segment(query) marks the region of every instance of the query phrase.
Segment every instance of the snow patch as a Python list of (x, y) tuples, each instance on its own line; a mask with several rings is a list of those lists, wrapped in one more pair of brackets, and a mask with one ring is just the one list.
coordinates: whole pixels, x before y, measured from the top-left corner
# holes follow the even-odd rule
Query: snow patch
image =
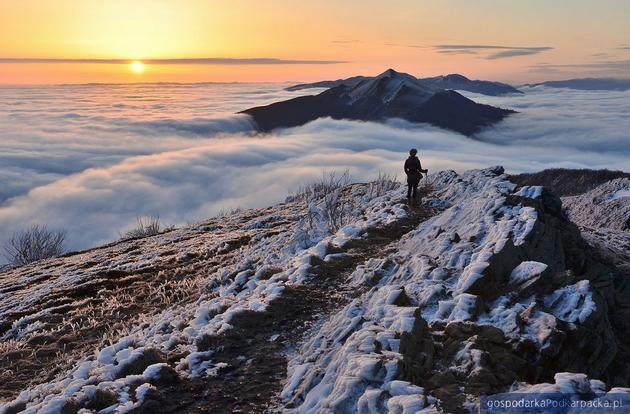
[(542, 196), (543, 188), (542, 186), (525, 186), (518, 189), (520, 190), (515, 193), (515, 195), (534, 199), (538, 198)]
[(521, 284), (535, 278), (543, 273), (547, 269), (548, 265), (540, 262), (532, 261), (524, 261), (515, 268), (511, 273), (509, 281), (510, 284)]
[(592, 313), (596, 310), (596, 305), (593, 300), (589, 282), (588, 280), (582, 280), (575, 284), (561, 288), (549, 295), (545, 296), (544, 301), (545, 306), (559, 319), (569, 322), (579, 322), (583, 323), (588, 317)]

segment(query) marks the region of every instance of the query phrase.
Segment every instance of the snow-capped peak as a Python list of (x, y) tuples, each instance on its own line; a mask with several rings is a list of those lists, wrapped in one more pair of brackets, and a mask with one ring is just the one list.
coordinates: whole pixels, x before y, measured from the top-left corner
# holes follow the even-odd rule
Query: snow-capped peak
[(435, 93), (436, 91), (424, 84), (415, 77), (409, 74), (398, 72), (390, 68), (377, 76), (365, 82), (363, 82), (354, 87), (349, 94), (352, 103), (362, 99), (372, 99), (376, 98), (385, 104), (391, 102), (397, 95), (403, 87), (409, 88), (415, 92), (421, 100), (425, 100)]
[(443, 79), (451, 81), (465, 82), (470, 81), (470, 79), (460, 74), (449, 74), (442, 77)]

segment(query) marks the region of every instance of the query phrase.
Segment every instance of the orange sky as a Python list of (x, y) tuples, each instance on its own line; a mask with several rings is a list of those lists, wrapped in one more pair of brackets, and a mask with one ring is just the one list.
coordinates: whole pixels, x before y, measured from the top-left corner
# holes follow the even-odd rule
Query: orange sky
[[(389, 67), (421, 76), (460, 72), (470, 77), (519, 82), (582, 76), (623, 76), (630, 71), (630, 2), (623, 0), (532, 0), (525, 2), (494, 0), (447, 0), (333, 1), (237, 0), (225, 1), (203, 0), (0, 0), (0, 84), (27, 83), (254, 81), (315, 80), (381, 72)], [(196, 59), (201, 58), (308, 60), (308, 64), (260, 64), (257, 60), (199, 63), (169, 63), (167, 59)], [(126, 61), (154, 59), (157, 64), (147, 64), (141, 74), (132, 73)], [(43, 59), (64, 59), (55, 63), (19, 59)], [(116, 59), (115, 63), (98, 63), (100, 59)], [(325, 63), (312, 61), (334, 61), (343, 63)]]

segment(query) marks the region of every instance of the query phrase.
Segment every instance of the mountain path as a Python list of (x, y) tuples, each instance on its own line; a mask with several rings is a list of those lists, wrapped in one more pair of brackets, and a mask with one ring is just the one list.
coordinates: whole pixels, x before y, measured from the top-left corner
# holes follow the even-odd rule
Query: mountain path
[[(350, 243), (343, 249), (328, 253), (342, 253), (330, 261), (318, 260), (311, 272), (312, 276), (306, 284), (286, 287), (280, 297), (272, 302), (265, 312), (243, 312), (234, 317), (231, 324), (234, 328), (219, 336), (210, 338), (198, 345), (200, 351), (213, 350), (212, 361), (216, 364), (226, 364), (216, 377), (184, 380), (160, 389), (160, 396), (143, 404), (136, 413), (264, 413), (277, 412), (283, 404), (279, 397), (287, 371), (287, 353), (299, 345), (312, 329), (363, 291), (359, 288), (350, 288), (345, 282), (358, 265), (371, 258), (382, 257), (392, 249), (387, 247), (398, 241), (404, 235), (435, 214), (435, 210), (423, 205), (413, 205), (408, 207), (409, 216), (389, 225), (368, 230), (367, 237)], [(429, 190), (423, 189), (420, 196), (426, 195)]]

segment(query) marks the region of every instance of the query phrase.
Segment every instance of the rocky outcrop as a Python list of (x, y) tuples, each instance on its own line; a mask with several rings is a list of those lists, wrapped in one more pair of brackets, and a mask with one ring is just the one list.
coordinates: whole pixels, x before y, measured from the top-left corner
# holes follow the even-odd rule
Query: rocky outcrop
[(598, 229), (606, 229), (622, 231), (630, 231), (630, 178), (618, 178), (606, 182), (587, 192), (578, 196), (564, 197), (562, 201), (570, 220), (581, 226)]
[[(308, 358), (297, 357), (293, 364), (292, 388), (284, 388), (287, 396), (299, 390), (300, 398), (290, 412), (314, 413), (352, 396), (353, 401), (371, 401), (378, 388), (378, 407), (385, 407), (399, 395), (390, 389), (397, 380), (409, 405), (418, 408), (430, 406), (452, 413), (464, 412), (482, 396), (505, 392), (517, 384), (547, 384), (561, 378), (570, 382), (573, 373), (609, 387), (626, 387), (630, 384), (628, 322), (629, 280), (584, 240), (578, 227), (567, 218), (559, 198), (541, 187), (518, 187), (507, 180), (500, 167), (460, 175), (448, 171), (433, 177), (432, 184), (440, 189), (429, 203), (447, 208), (442, 214), (424, 223), (401, 240), (394, 253), (356, 271), (353, 283), (377, 285), (326, 324), (314, 335), (302, 351)], [(379, 369), (395, 365), (397, 369), (385, 369), (376, 376), (369, 361), (379, 361)], [(298, 374), (305, 363), (309, 367), (302, 382)], [(414, 398), (408, 396), (415, 384)]]
[(626, 178), (630, 179), (630, 173), (622, 171), (581, 169), (567, 169), (556, 168), (552, 169), (547, 169), (533, 173), (523, 173), (509, 176), (510, 181), (522, 186), (543, 186), (556, 195), (562, 197), (577, 195), (586, 193), (605, 183), (618, 178)]

